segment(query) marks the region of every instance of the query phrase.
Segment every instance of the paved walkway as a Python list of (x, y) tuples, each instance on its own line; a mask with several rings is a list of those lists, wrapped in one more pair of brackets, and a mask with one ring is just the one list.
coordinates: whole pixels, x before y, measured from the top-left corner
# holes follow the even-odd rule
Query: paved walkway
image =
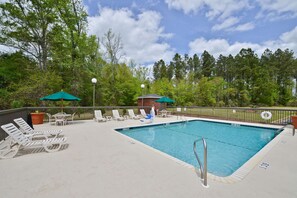
[[(297, 198), (297, 135), (292, 136), (291, 129), (287, 129), (280, 136), (276, 144), (242, 181), (230, 184), (223, 183), (209, 179), (209, 188), (203, 188), (200, 179), (193, 170), (142, 145), (126, 137), (115, 132), (113, 128), (125, 126), (140, 125), (139, 121), (131, 120), (121, 121), (111, 121), (104, 123), (97, 123), (93, 121), (75, 121), (73, 125), (61, 126), (52, 126), (45, 124), (36, 126), (37, 129), (62, 128), (69, 144), (64, 147), (62, 151), (51, 153), (47, 153), (42, 149), (23, 150), (13, 159), (0, 160), (0, 197), (7, 198), (53, 198), (96, 198), (100, 197), (109, 198), (160, 198), (190, 198), (194, 197), (227, 198), (233, 197), (248, 198), (256, 197), (267, 198)], [(171, 118), (157, 118), (155, 122), (176, 120), (176, 116)], [(266, 169), (258, 167), (261, 162), (268, 162), (270, 166)]]

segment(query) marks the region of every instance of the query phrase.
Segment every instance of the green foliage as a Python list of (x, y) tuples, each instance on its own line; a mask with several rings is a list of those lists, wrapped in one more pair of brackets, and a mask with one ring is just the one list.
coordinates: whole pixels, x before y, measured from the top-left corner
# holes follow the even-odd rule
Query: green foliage
[(139, 67), (130, 66), (131, 72), (132, 70), (133, 75), (139, 82), (139, 84), (141, 84), (140, 82), (144, 82), (148, 80), (148, 77), (150, 73), (149, 68), (145, 67), (137, 66)]
[(154, 81), (154, 83), (152, 85), (151, 92), (162, 96), (166, 96), (172, 98), (173, 98), (173, 93), (174, 87), (172, 83), (166, 78), (165, 78), (158, 80)]
[(1, 27), (0, 34), (0, 44), (15, 48), (23, 51), (35, 58), (38, 63), (39, 67), (43, 70), (47, 68), (47, 59), (49, 55), (49, 51), (51, 32), (51, 27), (55, 24), (56, 20), (55, 9), (55, 0), (30, 1), (24, 0), (12, 0), (2, 4), (0, 4), (0, 23)]
[(194, 54), (193, 58), (190, 57), (188, 61), (189, 78), (189, 81), (192, 82), (197, 82), (201, 79), (202, 75), (201, 70), (201, 65), (200, 60), (197, 54)]
[(202, 70), (201, 72), (204, 77), (211, 77), (214, 73), (215, 62), (215, 58), (206, 51), (204, 51), (201, 56), (201, 66)]
[[(150, 70), (146, 67), (137, 66), (132, 60), (128, 65), (118, 63), (121, 53), (122, 46), (120, 36), (116, 35), (109, 29), (101, 42), (107, 50), (107, 60), (104, 60), (99, 52), (100, 48), (99, 40), (96, 36), (87, 34), (87, 13), (81, 0), (67, 0), (63, 1), (47, 0), (36, 1), (30, 0), (11, 0), (5, 3), (0, 4), (0, 23), (2, 27), (0, 31), (0, 44), (13, 47), (21, 51), (10, 54), (0, 54), (0, 108), (4, 109), (14, 107), (48, 105), (57, 105), (57, 103), (44, 102), (38, 101), (41, 97), (63, 89), (81, 98), (79, 105), (88, 106), (92, 105), (93, 86), (90, 80), (95, 77), (98, 81), (95, 86), (96, 100), (96, 105), (136, 105), (137, 99), (142, 93), (147, 94), (152, 93), (173, 98), (176, 102), (175, 105), (224, 106), (241, 106), (262, 105), (266, 106), (279, 105), (295, 105), (297, 89), (297, 61), (292, 51), (279, 49), (273, 52), (268, 49), (260, 57), (251, 49), (241, 49), (239, 53), (233, 57), (220, 55), (217, 60), (208, 52), (204, 51), (200, 57), (196, 54), (191, 56), (176, 53), (168, 65), (162, 59), (154, 63), (152, 71), (154, 79), (151, 79)], [(140, 89), (140, 84), (145, 84), (145, 90)], [(72, 103), (66, 103), (63, 105), (72, 105)]]
[(194, 98), (191, 96), (193, 96), (194, 86), (193, 86), (185, 80), (182, 80), (178, 82), (173, 90), (174, 97), (173, 98), (176, 102), (178, 105), (185, 106), (190, 106), (194, 104)]
[(184, 79), (186, 72), (186, 62), (184, 62), (179, 54), (177, 52), (174, 57), (172, 63), (174, 69), (175, 77), (176, 80), (180, 80)]
[(287, 106), (297, 107), (297, 98), (294, 98), (288, 102)]
[(20, 52), (15, 52), (17, 53), (9, 54), (1, 54), (0, 57), (0, 89), (10, 87), (8, 86), (12, 83), (18, 83), (23, 77), (28, 75), (30, 71), (30, 70), (35, 69), (35, 64), (33, 61), (26, 57)]
[(215, 98), (213, 94), (214, 94), (214, 84), (205, 77), (204, 77), (200, 80), (195, 93), (196, 98), (196, 103), (200, 106), (214, 106), (216, 102)]
[(7, 91), (7, 89), (0, 89), (0, 96), (1, 94), (0, 101), (0, 109), (9, 109), (11, 106), (9, 102), (10, 92)]
[(196, 105), (201, 106), (224, 106), (225, 104), (224, 100), (226, 96), (227, 92), (224, 88), (225, 87), (225, 83), (223, 79), (219, 77), (216, 77), (211, 79), (204, 77), (202, 77), (198, 84), (196, 89), (195, 91), (195, 95)]
[(136, 100), (134, 100), (135, 96), (137, 93), (138, 88), (140, 84), (138, 83), (137, 79), (133, 77), (132, 72), (125, 64), (107, 64), (103, 67), (102, 71), (102, 75), (100, 81), (102, 87), (102, 91), (103, 103), (105, 105), (113, 106), (122, 105), (134, 105), (136, 104)]
[(171, 80), (172, 76), (169, 75), (172, 74), (172, 67), (170, 67), (170, 69), (166, 67), (165, 63), (161, 58), (161, 60), (155, 63), (153, 67), (153, 71), (154, 79), (157, 80), (168, 77), (169, 80)]
[(24, 107), (24, 101), (18, 100), (13, 100), (11, 105), (13, 109), (14, 108), (19, 108)]
[(12, 87), (15, 91), (11, 94), (10, 101), (12, 101), (12, 103), (19, 103), (24, 105), (25, 106), (38, 106), (42, 103), (39, 99), (39, 98), (61, 90), (62, 80), (60, 76), (59, 76), (54, 72), (44, 72), (41, 71), (33, 73), (26, 78), (21, 80), (20, 82), (13, 85), (12, 86)]

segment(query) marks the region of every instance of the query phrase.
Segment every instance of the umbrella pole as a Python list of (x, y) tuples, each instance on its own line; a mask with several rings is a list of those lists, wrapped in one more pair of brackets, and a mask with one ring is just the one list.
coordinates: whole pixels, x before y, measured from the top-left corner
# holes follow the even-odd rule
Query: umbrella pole
[(63, 97), (62, 99), (62, 114), (63, 112)]

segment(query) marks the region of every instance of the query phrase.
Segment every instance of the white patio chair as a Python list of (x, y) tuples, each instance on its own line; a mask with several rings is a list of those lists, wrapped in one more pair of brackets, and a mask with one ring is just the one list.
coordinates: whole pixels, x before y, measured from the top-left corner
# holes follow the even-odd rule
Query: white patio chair
[(65, 116), (66, 115), (61, 114), (57, 114), (53, 117), (55, 117), (55, 124), (58, 125), (60, 124), (64, 126), (67, 122), (67, 120)]
[(62, 133), (62, 130), (49, 130), (43, 131), (35, 130), (22, 118), (13, 119), (15, 120), (13, 121), (19, 126), (21, 131), (25, 134), (31, 135), (32, 137), (41, 136), (54, 136), (56, 137)]
[(114, 119), (118, 121), (124, 121), (124, 119), (121, 115), (120, 117), (118, 110), (112, 110), (113, 118)]
[(167, 110), (164, 109), (160, 111), (160, 116), (163, 117), (167, 117), (168, 114), (166, 113), (168, 113)]
[(147, 115), (144, 109), (140, 109), (140, 112), (143, 118), (146, 118), (147, 116)]
[(101, 110), (96, 110), (94, 111), (95, 117), (95, 121), (98, 122), (102, 122), (100, 121), (105, 122), (108, 120), (106, 118), (102, 116), (102, 114)]
[(75, 111), (74, 113), (70, 115), (72, 116), (67, 119), (67, 123), (73, 123), (75, 114), (77, 113)]
[(15, 143), (19, 145), (19, 147), (15, 148), (14, 155), (10, 155), (10, 157), (14, 157), (20, 147), (29, 148), (35, 148), (42, 147), (48, 152), (53, 152), (58, 151), (61, 147), (62, 145), (66, 143), (67, 139), (66, 137), (58, 138), (48, 138), (40, 140), (32, 140), (25, 136), (14, 124), (10, 123), (8, 124), (2, 125), (1, 128), (12, 138)]
[(135, 120), (140, 119), (140, 116), (139, 115), (135, 115), (133, 109), (128, 109), (128, 113), (130, 118), (133, 119), (137, 119)]
[(55, 124), (55, 119), (50, 113), (46, 113), (47, 117), (48, 115), (48, 120), (49, 124)]

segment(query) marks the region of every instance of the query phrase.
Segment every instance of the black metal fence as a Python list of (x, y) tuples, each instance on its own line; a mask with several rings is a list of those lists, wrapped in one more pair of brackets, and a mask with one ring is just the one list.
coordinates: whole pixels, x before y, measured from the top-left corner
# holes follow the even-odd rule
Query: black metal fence
[[(220, 108), (198, 107), (180, 107), (179, 112), (177, 107), (172, 108), (168, 108), (173, 112), (173, 114), (197, 117), (213, 118), (227, 120), (239, 121), (257, 123), (263, 123), (281, 125), (291, 124), (291, 117), (297, 114), (297, 109), (271, 108)], [(272, 115), (270, 119), (265, 119), (260, 115), (264, 112), (269, 112), (267, 113)]]
[[(167, 110), (171, 111), (173, 115), (210, 118), (248, 122), (257, 123), (262, 123), (282, 125), (291, 124), (291, 116), (297, 115), (297, 109), (271, 108), (221, 108), (199, 107), (168, 107)], [(144, 108), (148, 114), (151, 107), (149, 106), (142, 107), (134, 106), (97, 106), (95, 107), (64, 107), (63, 111), (70, 114), (76, 112), (74, 119), (77, 120), (85, 120), (94, 118), (94, 109), (100, 109), (105, 116), (112, 116), (112, 109), (118, 109), (121, 115), (127, 115), (127, 109), (133, 109), (135, 113), (139, 113), (139, 109)], [(36, 111), (48, 113), (53, 114), (57, 113), (61, 111), (61, 107), (27, 107), (18, 109), (4, 110), (0, 111), (0, 125), (12, 122), (16, 118), (21, 117), (27, 120), (29, 114)], [(260, 114), (264, 111), (267, 111), (271, 113), (272, 117), (268, 120), (263, 119)], [(8, 135), (0, 128), (0, 141)], [(48, 117), (45, 115), (44, 122), (48, 122)]]

